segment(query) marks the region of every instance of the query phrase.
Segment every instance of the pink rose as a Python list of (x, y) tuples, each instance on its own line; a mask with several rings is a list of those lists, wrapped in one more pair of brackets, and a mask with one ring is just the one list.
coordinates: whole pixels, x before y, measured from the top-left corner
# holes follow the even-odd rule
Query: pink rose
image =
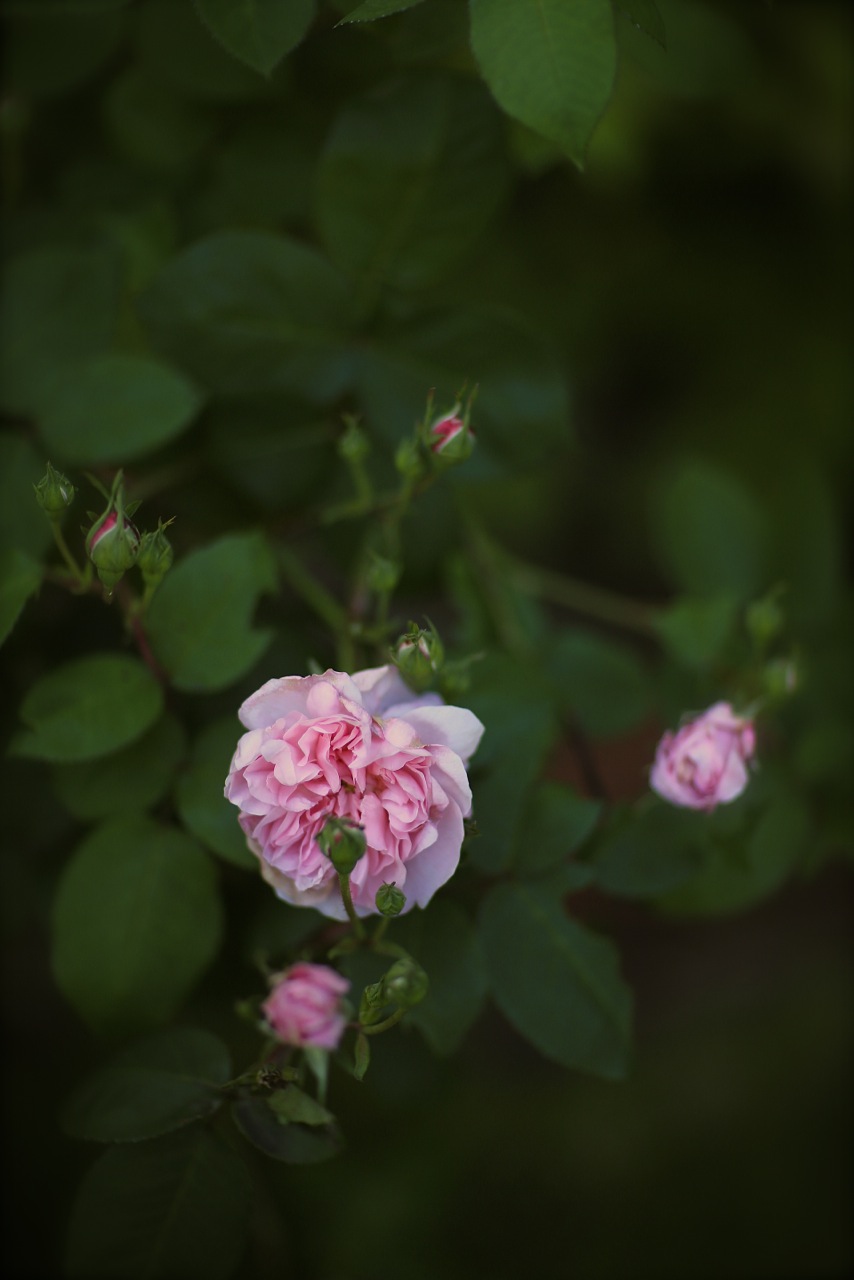
[(751, 721), (737, 716), (727, 702), (715, 704), (697, 718), (682, 726), (675, 734), (665, 733), (658, 746), (650, 777), (651, 787), (663, 798), (677, 805), (702, 810), (713, 810), (718, 804), (730, 802), (743, 792), (749, 780), (748, 763), (755, 751), (755, 731)]
[(265, 1018), (278, 1039), (285, 1043), (301, 1047), (310, 1046), (331, 1050), (337, 1048), (348, 1020), (341, 1009), (341, 999), (349, 989), (350, 983), (333, 969), (324, 965), (308, 963), (297, 963), (276, 977), (271, 993), (261, 1007)]
[(243, 703), (238, 716), (249, 731), (240, 738), (225, 785), (225, 796), (240, 809), (239, 819), (250, 849), (259, 857), (263, 876), (286, 902), (314, 907), (331, 918), (346, 919), (336, 871), (316, 840), (329, 816), (345, 818), (363, 827), (367, 848), (349, 877), (353, 901), (359, 916), (375, 912), (375, 894), (383, 884), (392, 882), (406, 894), (406, 908), (425, 905), (456, 869), (464, 833), (462, 819), (472, 811), (466, 764), (480, 742), (484, 727), (470, 710), (445, 705), (437, 693), (415, 696), (392, 665), (349, 674), (329, 670), (321, 675), (272, 679)]

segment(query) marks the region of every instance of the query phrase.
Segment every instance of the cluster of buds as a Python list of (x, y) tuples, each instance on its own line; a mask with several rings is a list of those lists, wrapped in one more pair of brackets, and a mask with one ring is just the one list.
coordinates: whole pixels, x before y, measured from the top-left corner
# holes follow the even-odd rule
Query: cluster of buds
[(428, 620), (429, 630), (422, 628), (411, 622), (408, 631), (402, 635), (390, 652), (390, 658), (409, 687), (418, 693), (424, 692), (434, 681), (444, 662), (444, 648), (435, 627)]

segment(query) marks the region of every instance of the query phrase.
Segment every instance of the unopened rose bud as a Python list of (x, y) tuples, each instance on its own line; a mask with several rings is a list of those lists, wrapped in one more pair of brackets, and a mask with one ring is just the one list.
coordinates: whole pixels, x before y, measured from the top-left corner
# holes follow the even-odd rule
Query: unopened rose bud
[(383, 989), (383, 982), (379, 981), (368, 985), (364, 988), (360, 1002), (358, 1018), (361, 1025), (368, 1025), (377, 1021), (388, 1001)]
[(410, 688), (419, 693), (427, 689), (436, 674), (442, 667), (444, 660), (444, 650), (441, 640), (432, 625), (428, 631), (412, 623), (409, 630), (400, 638), (389, 655)]
[(427, 429), (427, 441), (432, 452), (436, 458), (444, 463), (458, 463), (468, 459), (474, 448), (475, 436), (469, 424), (468, 406), (464, 412), (458, 402), (452, 409), (434, 420)]
[(366, 846), (366, 838), (362, 827), (346, 819), (335, 817), (329, 817), (317, 837), (317, 843), (321, 850), (330, 860), (336, 871), (341, 875), (349, 875), (365, 852)]
[(387, 1001), (392, 1002), (405, 1009), (410, 1008), (424, 1000), (429, 988), (429, 980), (425, 971), (412, 958), (403, 958), (395, 962), (388, 971), (382, 981), (383, 993)]
[(350, 986), (350, 982), (328, 966), (304, 962), (295, 965), (271, 978), (272, 990), (260, 1008), (269, 1028), (280, 1042), (302, 1048), (336, 1049), (345, 1030), (347, 1019), (342, 1000)]
[(166, 525), (159, 523), (157, 530), (143, 533), (140, 540), (136, 563), (141, 572), (146, 587), (152, 589), (158, 585), (172, 566), (174, 555), (172, 547), (164, 532)]
[(407, 438), (402, 441), (398, 447), (395, 456), (395, 466), (399, 474), (406, 480), (413, 482), (418, 480), (424, 472), (424, 461), (420, 450), (417, 441)]
[(748, 632), (759, 650), (765, 650), (781, 631), (785, 620), (783, 611), (778, 601), (782, 589), (778, 587), (762, 598), (752, 603), (747, 609), (745, 619)]
[(360, 462), (370, 453), (370, 442), (367, 435), (354, 418), (349, 418), (344, 432), (339, 438), (337, 444), (339, 456), (350, 462)]
[(86, 539), (87, 554), (95, 565), (101, 581), (110, 593), (126, 571), (135, 564), (139, 546), (139, 533), (129, 519), (115, 510), (110, 510), (107, 514), (99, 518), (91, 528)]
[(34, 487), (37, 502), (51, 520), (58, 520), (72, 504), (76, 493), (75, 488), (68, 479), (48, 462), (45, 476)]
[(762, 675), (764, 691), (767, 697), (774, 701), (782, 700), (795, 692), (798, 684), (798, 673), (796, 663), (791, 659), (780, 658), (766, 664)]
[(401, 566), (396, 562), (374, 554), (368, 568), (367, 575), (367, 585), (374, 592), (387, 595), (393, 591), (401, 577)]
[(376, 893), (375, 903), (377, 910), (382, 916), (391, 917), (399, 915), (402, 911), (406, 902), (406, 895), (393, 883), (383, 883)]

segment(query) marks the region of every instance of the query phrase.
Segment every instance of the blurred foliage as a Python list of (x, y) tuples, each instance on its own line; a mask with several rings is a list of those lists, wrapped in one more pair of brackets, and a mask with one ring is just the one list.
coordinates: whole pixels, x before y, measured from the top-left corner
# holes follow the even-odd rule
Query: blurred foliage
[[(403, 1280), (531, 1269), (533, 1245), (588, 1277), (707, 1275), (844, 1274), (850, 1264), (850, 1158), (843, 1150), (851, 1046), (845, 870), (828, 864), (851, 855), (851, 601), (846, 591), (845, 478), (851, 418), (851, 14), (843, 0), (470, 0), (0, 0), (5, 48), (0, 144), (4, 200), (0, 468), (0, 618), (5, 781), (4, 923), (13, 1219), (4, 1235), (11, 1276), (59, 1274), (65, 1250), (71, 1275), (277, 1275), (374, 1277), (379, 1249)], [(464, 700), (488, 726), (472, 770), (478, 828), (450, 895), (390, 928), (429, 969), (432, 994), (375, 1051), (363, 1086), (340, 1073), (334, 1103), (350, 1147), (316, 1170), (341, 1139), (305, 1107), (287, 1127), (246, 1093), (205, 1128), (213, 1087), (258, 1050), (232, 1006), (258, 987), (257, 958), (294, 956), (320, 920), (277, 904), (255, 875), (221, 791), (240, 700), (269, 676), (336, 664), (375, 542), (370, 520), (319, 517), (352, 496), (337, 450), (345, 413), (360, 417), (377, 493), (393, 483), (392, 456), (435, 387), (439, 406), (477, 382), (474, 457), (414, 502), (401, 527), (403, 574), (389, 625), (430, 612), (454, 661), (476, 654)], [(148, 525), (173, 516), (177, 560), (145, 619), (152, 652), (131, 656), (119, 604), (61, 591), (49, 526), (31, 495), (49, 457), (82, 490), (64, 533), (81, 555), (78, 528), (119, 465)], [(760, 722), (760, 769), (743, 798), (708, 818), (642, 801), (655, 739), (684, 713), (726, 696), (743, 706), (768, 693), (775, 663), (797, 681)], [(91, 1034), (122, 1042), (177, 1016), (186, 1023), (105, 1058)], [(147, 1074), (149, 1110), (114, 1109), (140, 1071)], [(71, 1135), (120, 1142), (103, 1155), (59, 1136), (58, 1112)], [(629, 1079), (619, 1087), (567, 1074), (546, 1060)], [(749, 619), (771, 598), (781, 617), (764, 639)], [(356, 632), (350, 650), (364, 665), (383, 658)], [(641, 1052), (628, 1051), (632, 984)], [(486, 996), (542, 1054), (511, 1037)], [(237, 1129), (284, 1164), (257, 1160)], [(169, 676), (167, 710), (150, 669)], [(122, 1215), (130, 1193), (146, 1212)]]

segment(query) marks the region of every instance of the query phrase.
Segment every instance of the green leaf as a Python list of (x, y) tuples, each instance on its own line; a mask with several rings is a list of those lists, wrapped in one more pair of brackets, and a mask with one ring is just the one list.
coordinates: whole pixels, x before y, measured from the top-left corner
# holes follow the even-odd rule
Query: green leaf
[(69, 2), (46, 0), (51, 9), (45, 10), (44, 0), (34, 0), (26, 6), (19, 1), (14, 8), (6, 1), (3, 5), (3, 16), (9, 18), (4, 35), (4, 89), (15, 101), (54, 97), (68, 93), (92, 78), (114, 56), (125, 30), (124, 17), (113, 4), (112, 12), (84, 6), (78, 0)]
[(467, 914), (454, 901), (436, 900), (424, 911), (413, 911), (394, 924), (394, 939), (411, 952), (429, 975), (430, 985), (426, 998), (406, 1014), (406, 1021), (419, 1029), (434, 1052), (445, 1055), (456, 1051), (470, 1027), (481, 1011), (487, 994), (487, 984), (485, 964), (478, 936)]
[(766, 530), (763, 514), (750, 493), (737, 478), (721, 469), (699, 461), (683, 462), (668, 478), (654, 496), (651, 514), (652, 532), (659, 560), (676, 588), (697, 596), (731, 596), (742, 602), (763, 590)]
[(546, 755), (558, 731), (550, 694), (534, 676), (504, 658), (489, 658), (477, 666), (467, 703), (487, 728), (471, 772), (474, 798), (474, 808), (480, 838), (473, 842), (469, 856), (472, 863), (484, 872), (497, 873), (507, 869), (511, 862), (518, 829), (532, 788), (538, 777)]
[(332, 129), (320, 163), (318, 217), (322, 238), (333, 260), (372, 286), (384, 280), (403, 288), (421, 288), (444, 277), (485, 231), (507, 187), (507, 172), (500, 116), (479, 82), (436, 74), (406, 78), (347, 104)]
[(229, 53), (265, 76), (269, 75), (281, 58), (299, 44), (309, 29), (314, 16), (314, 0), (241, 0), (237, 4), (232, 0), (194, 0), (196, 11), (212, 34)]
[(392, 445), (401, 438), (401, 422), (410, 422), (421, 411), (425, 387), (436, 389), (438, 403), (451, 403), (463, 383), (480, 385), (474, 410), (479, 452), (496, 454), (512, 464), (524, 463), (526, 469), (547, 459), (554, 449), (565, 444), (568, 431), (569, 407), (563, 372), (546, 337), (520, 316), (507, 310), (477, 312), (455, 307), (448, 311), (428, 313), (409, 324), (397, 323), (390, 332), (379, 334), (372, 345), (361, 350), (360, 391), (368, 422)]
[(268, 1097), (268, 1106), (280, 1122), (287, 1124), (294, 1122), (310, 1126), (327, 1125), (334, 1120), (333, 1115), (315, 1099), (292, 1083), (275, 1091)]
[(42, 570), (40, 565), (24, 552), (15, 550), (0, 551), (0, 645), (4, 642), (12, 630), (28, 599), (38, 590), (42, 580)]
[(227, 861), (246, 869), (258, 869), (258, 860), (247, 848), (245, 836), (237, 821), (237, 810), (223, 795), (223, 786), (242, 728), (232, 716), (207, 725), (194, 744), (189, 764), (179, 779), (176, 791), (176, 804), (182, 820), (192, 833), (209, 848)]
[(32, 487), (44, 476), (46, 460), (37, 453), (27, 438), (8, 432), (0, 432), (0, 548), (27, 553), (34, 557), (40, 557), (52, 540), (49, 522), (38, 505)]
[(63, 1130), (71, 1137), (100, 1142), (125, 1142), (152, 1138), (212, 1114), (223, 1102), (221, 1087), (230, 1079), (231, 1065), (226, 1047), (216, 1038), (204, 1030), (176, 1029), (157, 1034), (127, 1049), (79, 1085), (63, 1107), (61, 1119)]
[(322, 1162), (337, 1154), (342, 1144), (337, 1130), (332, 1126), (308, 1125), (297, 1123), (282, 1124), (272, 1108), (270, 1098), (244, 1091), (232, 1105), (232, 1116), (238, 1128), (249, 1141), (270, 1157), (287, 1163), (302, 1164)]
[(54, 908), (53, 968), (59, 986), (84, 1019), (98, 1030), (112, 1034), (124, 1034), (155, 1026), (171, 1018), (214, 955), (220, 938), (220, 907), (212, 864), (196, 843), (177, 829), (161, 825), (141, 816), (130, 816), (99, 827), (80, 845), (61, 880)]
[(718, 840), (701, 873), (684, 886), (659, 899), (659, 905), (674, 913), (716, 915), (742, 910), (764, 900), (785, 882), (809, 847), (810, 829), (809, 817), (803, 801), (797, 794), (778, 791), (769, 800), (767, 807), (746, 839)]
[(51, 17), (69, 14), (95, 14), (127, 6), (132, 0), (3, 0), (2, 10), (4, 14), (45, 17)]
[(471, 0), (471, 45), (483, 74), (495, 98), (508, 113), (560, 145), (579, 168), (583, 168), (587, 144), (610, 98), (616, 67), (616, 46), (611, 0)]
[(166, 714), (132, 744), (99, 760), (54, 766), (53, 781), (60, 799), (71, 814), (84, 821), (96, 820), (112, 815), (144, 810), (156, 804), (168, 791), (185, 751), (185, 740), (181, 725), (173, 716)]
[(622, 1079), (627, 1073), (630, 1056), (631, 993), (619, 974), (617, 952), (612, 944), (566, 916), (557, 901), (535, 886), (506, 883), (495, 886), (483, 902), (480, 915), (480, 932), (487, 958), (492, 993), (500, 1009), (517, 1030), (551, 1060), (610, 1079)]
[(260, 533), (230, 535), (192, 553), (171, 570), (152, 601), (147, 618), (148, 633), (157, 656), (178, 689), (190, 692), (205, 692), (224, 688), (246, 673), (259, 658), (271, 640), (273, 633), (252, 628), (251, 617), (259, 595), (276, 587), (275, 565), (269, 547)]
[(297, 241), (270, 233), (234, 230), (211, 235), (178, 255), (165, 266), (138, 302), (142, 321), (154, 347), (204, 385), (220, 392), (253, 390), (289, 376), (298, 384), (310, 380), (317, 361), (328, 358), (329, 351), (352, 324), (353, 308), (344, 279), (319, 253)]
[(655, 626), (671, 656), (687, 667), (704, 668), (717, 660), (732, 637), (738, 617), (738, 601), (730, 594), (706, 598), (682, 597), (655, 616)]
[(569, 855), (581, 846), (593, 831), (602, 811), (602, 803), (580, 797), (572, 788), (563, 784), (547, 782), (540, 784), (529, 800), (524, 818), (518, 829), (512, 863), (514, 870), (523, 875), (535, 875), (549, 870), (566, 861)]
[(4, 283), (0, 316), (0, 381), (3, 407), (13, 412), (28, 414), (39, 409), (46, 385), (57, 369), (66, 364), (100, 354), (110, 346), (117, 322), (119, 289), (119, 266), (117, 257), (108, 250), (51, 247), (36, 249), (11, 260), (4, 272)]
[(175, 437), (189, 426), (201, 406), (201, 396), (195, 387), (182, 375), (161, 362), (136, 356), (106, 355), (84, 362), (57, 373), (45, 394), (38, 420), (40, 433), (49, 450), (71, 463), (94, 465), (130, 461), (149, 453)]
[(260, 76), (228, 52), (219, 41), (213, 39), (188, 0), (146, 0), (138, 8), (135, 59), (142, 72), (177, 92), (180, 97), (207, 103), (239, 103), (270, 99), (274, 91), (273, 83)]
[(194, 1126), (151, 1142), (113, 1147), (98, 1160), (85, 1178), (72, 1214), (67, 1249), (67, 1268), (71, 1280), (215, 1280), (228, 1280), (243, 1253), (252, 1199), (252, 1185), (241, 1160), (228, 1146), (202, 1126)]
[(216, 130), (216, 119), (200, 104), (188, 100), (153, 76), (132, 65), (109, 86), (104, 99), (104, 121), (113, 141), (120, 153), (140, 165), (159, 173), (183, 176), (209, 143)]
[(587, 631), (565, 630), (556, 641), (549, 660), (549, 671), (555, 683), (555, 692), (559, 705), (574, 716), (583, 730), (595, 736), (607, 737), (627, 731), (644, 718), (650, 708), (649, 677), (633, 651), (614, 641)]
[(363, 0), (363, 3), (359, 4), (342, 18), (337, 25), (342, 25), (355, 22), (370, 22), (403, 11), (423, 2), (423, 0)]
[(117, 750), (139, 738), (159, 717), (163, 703), (162, 690), (149, 670), (142, 662), (130, 656), (104, 653), (78, 659), (50, 671), (29, 690), (20, 709), (20, 715), (28, 729), (15, 738), (10, 749), (15, 754), (57, 763), (87, 761)]
[(696, 877), (703, 867), (709, 852), (708, 815), (682, 811), (655, 802), (646, 810), (629, 816), (613, 831), (607, 834), (601, 846), (597, 849), (593, 866), (597, 883), (608, 892), (634, 897), (653, 897), (667, 892)]
[(633, 25), (656, 41), (662, 48), (666, 49), (666, 34), (664, 22), (653, 0), (616, 0), (617, 8), (625, 14)]
[(370, 1064), (371, 1051), (369, 1038), (363, 1032), (359, 1032), (355, 1041), (353, 1072), (356, 1079), (362, 1081), (366, 1074)]

